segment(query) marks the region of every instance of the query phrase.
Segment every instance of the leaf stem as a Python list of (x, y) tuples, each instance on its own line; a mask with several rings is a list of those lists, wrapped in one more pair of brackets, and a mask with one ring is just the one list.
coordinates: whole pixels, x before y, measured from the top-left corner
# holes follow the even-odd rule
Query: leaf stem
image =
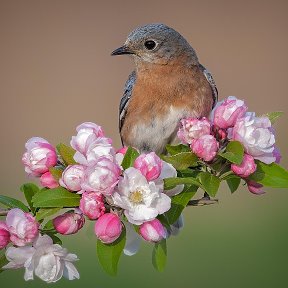
[(220, 181), (221, 180), (222, 180), (226, 179), (224, 178), (232, 174), (234, 174), (233, 171), (230, 170), (226, 172), (219, 176)]

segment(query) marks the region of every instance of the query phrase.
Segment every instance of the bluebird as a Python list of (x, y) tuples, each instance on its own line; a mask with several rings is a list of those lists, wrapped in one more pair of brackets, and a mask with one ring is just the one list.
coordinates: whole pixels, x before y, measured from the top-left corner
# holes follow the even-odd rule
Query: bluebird
[(166, 144), (174, 144), (178, 142), (177, 135), (180, 119), (187, 117), (208, 117), (217, 100), (218, 92), (212, 76), (205, 67), (200, 64), (195, 51), (184, 38), (175, 30), (163, 24), (150, 24), (140, 27), (131, 32), (123, 46), (113, 51), (111, 55), (118, 55), (129, 54), (134, 59), (135, 69), (130, 75), (125, 85), (124, 94), (120, 101), (119, 114), (119, 127), (122, 144), (126, 146), (132, 146), (143, 152), (155, 151), (157, 154), (164, 153)]

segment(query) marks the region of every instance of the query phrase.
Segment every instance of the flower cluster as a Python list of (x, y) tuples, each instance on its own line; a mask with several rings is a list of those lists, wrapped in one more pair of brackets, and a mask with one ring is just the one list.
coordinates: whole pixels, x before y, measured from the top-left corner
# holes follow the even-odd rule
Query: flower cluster
[(211, 114), (210, 120), (203, 118), (199, 119), (195, 118), (187, 118), (181, 120), (181, 126), (178, 132), (178, 136), (182, 143), (190, 145), (192, 151), (200, 158), (207, 162), (213, 161), (219, 151), (223, 151), (230, 141), (238, 141), (243, 145), (244, 153), (241, 163), (231, 163), (231, 170), (237, 175), (246, 180), (249, 191), (255, 194), (262, 194), (262, 185), (247, 178), (256, 171), (257, 166), (255, 162), (256, 159), (266, 164), (270, 164), (274, 162), (279, 163), (281, 157), (279, 151), (275, 146), (275, 137), (271, 122), (267, 116), (256, 117), (255, 113), (247, 112), (248, 109), (244, 102), (231, 95), (227, 99), (217, 103)]
[[(34, 275), (47, 282), (56, 282), (63, 276), (70, 280), (79, 279), (79, 274), (73, 263), (79, 258), (74, 254), (70, 254), (62, 245), (59, 235), (71, 235), (79, 232), (87, 221), (94, 221), (94, 230), (97, 241), (97, 256), (104, 270), (115, 275), (122, 249), (125, 255), (134, 255), (138, 250), (142, 240), (155, 244), (153, 255), (153, 266), (161, 271), (165, 262), (166, 240), (172, 235), (177, 235), (183, 225), (183, 209), (188, 206), (212, 204), (216, 202), (215, 196), (222, 181), (226, 181), (232, 193), (237, 189), (242, 180), (247, 185), (249, 191), (255, 194), (263, 194), (263, 185), (280, 188), (288, 188), (288, 172), (277, 164), (281, 157), (279, 150), (275, 147), (275, 137), (270, 119), (276, 119), (280, 113), (259, 117), (250, 112), (243, 101), (231, 96), (216, 105), (209, 118), (187, 118), (180, 121), (177, 135), (182, 144), (174, 146), (166, 145), (166, 155), (157, 155), (153, 152), (140, 154), (134, 147), (124, 147), (118, 150), (113, 147), (111, 138), (106, 137), (102, 127), (90, 122), (83, 123), (76, 128), (76, 135), (71, 138), (70, 145), (60, 144), (55, 148), (45, 139), (38, 137), (28, 139), (22, 161), (28, 175), (39, 179), (40, 187), (28, 182), (21, 187), (27, 201), (27, 205), (16, 199), (6, 196), (0, 196), (0, 203), (8, 207), (0, 216), (6, 216), (5, 220), (0, 222), (0, 250), (5, 249), (6, 263), (1, 260), (0, 269), (25, 269), (24, 280), (32, 280)], [(200, 187), (205, 194), (202, 199), (191, 199)], [(105, 256), (110, 249), (111, 258)]]
[[(25, 146), (27, 150), (24, 154), (22, 160), (28, 175), (38, 177), (49, 199), (49, 190), (64, 191), (70, 195), (79, 197), (79, 205), (70, 210), (51, 219), (53, 231), (62, 235), (69, 235), (77, 233), (85, 224), (85, 216), (89, 220), (95, 220), (95, 235), (102, 243), (107, 244), (113, 243), (121, 236), (123, 229), (130, 230), (125, 248), (126, 254), (133, 254), (137, 252), (134, 248), (135, 242), (139, 243), (139, 235), (146, 241), (157, 242), (168, 237), (167, 230), (156, 217), (166, 212), (171, 208), (171, 196), (178, 194), (183, 190), (184, 185), (179, 185), (166, 193), (164, 189), (164, 178), (176, 177), (177, 171), (172, 165), (162, 160), (153, 152), (146, 154), (140, 154), (134, 149), (126, 147), (116, 151), (112, 145), (112, 140), (106, 137), (101, 127), (93, 123), (87, 122), (77, 127), (77, 135), (73, 136), (70, 143), (71, 147), (62, 144), (62, 155), (60, 147), (58, 155), (53, 146), (45, 139), (38, 137), (30, 138)], [(4, 223), (0, 222), (1, 249), (11, 243), (24, 249), (9, 247), (5, 255), (10, 262), (3, 268), (26, 268), (25, 280), (33, 279), (33, 273), (48, 283), (56, 281), (67, 274), (58, 271), (46, 278), (45, 264), (53, 265), (53, 271), (59, 268), (57, 263), (61, 260), (54, 260), (46, 263), (43, 257), (42, 275), (38, 273), (35, 265), (30, 265), (29, 272), (26, 261), (31, 261), (31, 250), (36, 255), (41, 246), (39, 240), (45, 232), (45, 226), (39, 224), (30, 213), (26, 213), (19, 209), (11, 209), (8, 214)], [(123, 167), (122, 162), (129, 151), (135, 153), (134, 164), (130, 167)], [(61, 249), (58, 244), (46, 244), (52, 240), (46, 236), (45, 247), (53, 254), (54, 249)], [(28, 256), (18, 265), (16, 253), (24, 253)], [(68, 273), (68, 279), (78, 278), (78, 273)], [(64, 266), (72, 267), (64, 255)], [(139, 234), (133, 229), (133, 225), (139, 226)], [(65, 157), (73, 151), (69, 160)]]

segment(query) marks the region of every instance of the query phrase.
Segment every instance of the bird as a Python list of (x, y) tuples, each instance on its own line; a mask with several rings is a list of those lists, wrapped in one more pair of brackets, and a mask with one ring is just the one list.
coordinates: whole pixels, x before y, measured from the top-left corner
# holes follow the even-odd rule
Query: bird
[(218, 98), (218, 91), (214, 80), (210, 72), (199, 62), (196, 52), (183, 36), (175, 30), (162, 23), (152, 23), (137, 28), (129, 34), (123, 46), (119, 47), (111, 53), (112, 56), (119, 55), (131, 55), (135, 64), (135, 69), (129, 76), (125, 84), (124, 91), (119, 107), (119, 131), (123, 146), (131, 146), (144, 153), (154, 152), (158, 154), (166, 153), (166, 144), (178, 144), (177, 132), (182, 118), (191, 117), (208, 117)]

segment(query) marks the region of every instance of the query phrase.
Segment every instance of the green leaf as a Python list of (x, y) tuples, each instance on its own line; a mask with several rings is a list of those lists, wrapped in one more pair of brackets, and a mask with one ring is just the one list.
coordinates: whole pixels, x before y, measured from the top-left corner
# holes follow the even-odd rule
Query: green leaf
[(240, 165), (242, 162), (244, 154), (244, 148), (242, 144), (240, 142), (236, 141), (233, 141), (229, 142), (226, 148), (226, 152), (222, 153), (218, 153), (219, 156), (228, 160), (233, 163)]
[(44, 226), (42, 230), (46, 231), (49, 230), (55, 230), (56, 231), (53, 224), (53, 220), (52, 219), (48, 221), (47, 222)]
[(190, 152), (183, 152), (170, 156), (161, 155), (161, 158), (165, 161), (173, 165), (173, 167), (177, 170), (184, 170), (193, 165), (197, 162), (198, 158), (194, 153)]
[[(160, 215), (158, 215), (157, 218), (161, 223), (163, 225), (168, 229), (170, 229), (170, 223), (168, 219), (166, 214), (165, 213)], [(139, 231), (135, 231), (138, 232), (139, 234)]]
[(6, 271), (1, 268), (6, 265), (6, 263), (7, 265), (9, 261), (7, 260), (5, 254), (1, 254), (3, 255), (0, 255), (0, 273), (4, 271)]
[(216, 194), (219, 188), (221, 182), (219, 178), (212, 174), (207, 172), (201, 172), (198, 176), (199, 179), (204, 188), (204, 189), (210, 196), (215, 197)]
[(35, 212), (35, 208), (33, 206), (32, 199), (34, 195), (38, 192), (39, 192), (39, 187), (36, 185), (32, 183), (26, 183), (21, 186), (20, 189), (24, 194), (27, 202), (30, 208), (33, 213)]
[(43, 219), (53, 215), (57, 213), (57, 212), (61, 210), (61, 208), (41, 208), (36, 214), (36, 220), (39, 221)]
[(233, 193), (238, 189), (238, 188), (240, 184), (241, 180), (241, 178), (237, 176), (233, 177), (231, 177), (227, 179), (226, 180), (227, 183), (232, 194)]
[(177, 171), (177, 175), (179, 178), (183, 178), (192, 177), (196, 178), (197, 176), (201, 171), (195, 170), (188, 168), (187, 169), (179, 171)]
[(139, 152), (135, 149), (131, 147), (128, 147), (127, 152), (126, 152), (122, 162), (121, 165), (122, 166), (124, 170), (128, 169), (128, 168), (133, 166), (136, 158), (139, 156)]
[(56, 236), (52, 233), (47, 233), (48, 236), (52, 238), (53, 242), (53, 244), (57, 244), (62, 245), (62, 240), (58, 237)]
[(60, 168), (52, 167), (50, 168), (49, 169), (49, 170), (53, 177), (56, 181), (59, 181), (59, 178), (60, 180), (63, 172), (64, 171)]
[(180, 216), (182, 212), (187, 205), (191, 198), (196, 194), (198, 187), (190, 184), (191, 185), (186, 185), (181, 193), (172, 197), (171, 198), (171, 207), (165, 214), (166, 217), (170, 225), (174, 224)]
[(168, 190), (172, 189), (176, 186), (182, 184), (195, 185), (203, 189), (204, 191), (204, 187), (202, 185), (196, 178), (192, 177), (188, 177), (184, 178), (167, 178), (163, 179), (164, 181), (164, 190)]
[(109, 275), (114, 276), (117, 274), (117, 270), (120, 257), (125, 246), (126, 236), (126, 232), (124, 227), (123, 226), (123, 230), (119, 238), (114, 242), (110, 244), (106, 244), (102, 243), (98, 238), (97, 243), (97, 250), (98, 258), (99, 262), (102, 267)]
[(274, 112), (268, 113), (262, 116), (266, 117), (264, 116), (268, 117), (271, 122), (271, 124), (274, 124), (278, 118), (284, 114), (284, 112), (280, 111), (276, 111), (278, 112)]
[(257, 164), (257, 168), (255, 172), (247, 178), (249, 179), (259, 183), (265, 186), (267, 186), (275, 188), (288, 188), (288, 171), (279, 165), (275, 163), (269, 164), (269, 165), (257, 160), (256, 163)]
[(163, 272), (165, 268), (167, 259), (167, 249), (166, 240), (164, 239), (158, 243), (155, 243), (155, 245), (152, 254), (152, 263), (155, 269), (160, 272)]
[(0, 203), (10, 208), (18, 208), (26, 212), (29, 212), (29, 210), (27, 206), (25, 206), (22, 202), (18, 200), (7, 196), (1, 195), (0, 196)]
[(180, 154), (178, 153), (187, 152), (191, 152), (191, 148), (188, 146), (181, 144), (180, 144), (176, 146), (167, 144), (166, 147), (167, 152), (171, 155)]
[(32, 200), (34, 207), (47, 208), (58, 207), (62, 208), (63, 207), (78, 207), (80, 203), (80, 195), (75, 193), (70, 192), (64, 188), (62, 187), (57, 187), (57, 188), (40, 191), (33, 196)]
[(76, 164), (76, 162), (73, 157), (76, 152), (73, 148), (69, 146), (62, 143), (61, 143), (56, 146), (58, 152), (66, 165), (72, 165)]

